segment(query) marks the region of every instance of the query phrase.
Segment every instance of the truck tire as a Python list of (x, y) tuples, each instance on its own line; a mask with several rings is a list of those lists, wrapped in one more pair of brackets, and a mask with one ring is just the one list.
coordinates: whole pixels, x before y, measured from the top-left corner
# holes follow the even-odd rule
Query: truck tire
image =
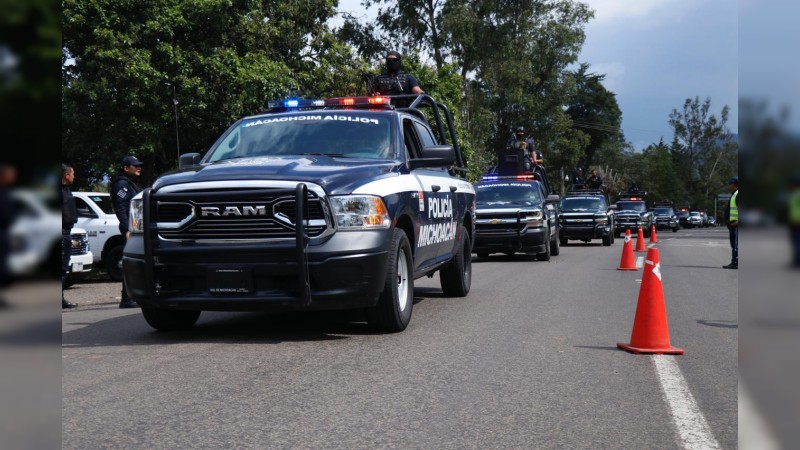
[(104, 262), (106, 270), (110, 278), (114, 281), (121, 282), (122, 280), (122, 270), (120, 265), (123, 255), (124, 243), (119, 245), (115, 246), (108, 251), (104, 258)]
[(470, 237), (465, 227), (462, 226), (459, 231), (462, 238), (456, 253), (451, 261), (449, 265), (440, 270), (440, 284), (443, 292), (446, 296), (453, 297), (463, 297), (467, 295), (471, 287), (471, 254), (468, 252), (471, 246)]
[(560, 254), (560, 242), (559, 231), (556, 231), (556, 235), (551, 238), (550, 248), (550, 252), (552, 256), (556, 256)]
[(559, 236), (560, 245), (563, 246), (569, 245), (568, 244), (568, 239), (564, 237)]
[(479, 252), (478, 251), (477, 256), (482, 259), (490, 257), (488, 252)]
[(409, 242), (405, 233), (399, 229), (394, 229), (388, 255), (387, 273), (383, 291), (380, 295), (377, 303), (374, 307), (367, 310), (368, 321), (370, 325), (379, 330), (387, 332), (396, 332), (403, 331), (410, 321), (413, 305), (413, 258)]
[(180, 331), (190, 329), (196, 322), (200, 315), (201, 311), (164, 310), (151, 308), (142, 308), (142, 312), (145, 319), (148, 324), (155, 329), (161, 331)]
[(551, 257), (551, 240), (548, 231), (548, 235), (545, 241), (545, 251), (541, 253), (538, 253), (536, 256), (539, 261), (549, 261)]
[(605, 246), (610, 246), (611, 244), (611, 236), (609, 235), (605, 235), (607, 236), (603, 236), (602, 241), (602, 245)]

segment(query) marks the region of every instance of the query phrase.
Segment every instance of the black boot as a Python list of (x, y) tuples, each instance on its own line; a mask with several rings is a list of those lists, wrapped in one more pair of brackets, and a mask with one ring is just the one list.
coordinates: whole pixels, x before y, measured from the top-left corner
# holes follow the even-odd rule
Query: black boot
[(722, 267), (726, 269), (737, 269), (738, 271), (738, 263), (734, 262), (731, 262), (730, 264), (723, 266)]
[(77, 304), (70, 302), (64, 299), (62, 299), (62, 309), (69, 309), (76, 308), (77, 306)]
[(136, 302), (129, 298), (125, 298), (123, 299), (122, 299), (119, 305), (120, 310), (121, 309), (134, 308), (139, 308), (139, 306)]

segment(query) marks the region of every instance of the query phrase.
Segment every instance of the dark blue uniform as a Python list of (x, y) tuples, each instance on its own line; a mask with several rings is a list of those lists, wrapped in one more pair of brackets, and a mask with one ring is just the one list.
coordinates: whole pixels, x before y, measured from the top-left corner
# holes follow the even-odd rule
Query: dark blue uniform
[[(113, 200), (115, 213), (119, 221), (119, 230), (124, 238), (129, 229), (129, 210), (132, 198), (142, 190), (140, 187), (131, 180), (123, 172), (117, 176), (112, 186), (111, 195)], [(129, 301), (124, 279), (123, 280), (121, 294), (122, 303)]]

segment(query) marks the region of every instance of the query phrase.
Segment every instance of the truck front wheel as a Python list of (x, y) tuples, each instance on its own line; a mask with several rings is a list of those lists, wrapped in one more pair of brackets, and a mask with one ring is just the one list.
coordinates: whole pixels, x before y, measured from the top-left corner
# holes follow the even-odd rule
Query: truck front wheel
[(175, 331), (188, 330), (195, 324), (199, 317), (201, 312), (197, 311), (165, 310), (150, 308), (142, 308), (143, 315), (147, 323), (152, 327), (160, 331)]
[(387, 273), (383, 291), (380, 295), (377, 305), (367, 311), (368, 321), (373, 327), (382, 331), (391, 332), (403, 331), (410, 321), (413, 305), (413, 258), (408, 238), (402, 230), (394, 229), (388, 256)]

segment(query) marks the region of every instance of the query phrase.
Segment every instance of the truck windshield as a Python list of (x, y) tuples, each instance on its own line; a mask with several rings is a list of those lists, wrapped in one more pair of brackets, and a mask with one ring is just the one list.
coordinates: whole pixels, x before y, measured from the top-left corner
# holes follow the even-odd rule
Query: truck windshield
[(670, 215), (670, 216), (674, 214), (672, 209), (670, 208), (655, 208), (654, 213), (657, 215)]
[(593, 198), (564, 198), (561, 203), (561, 208), (567, 210), (598, 210), (603, 209), (603, 202), (601, 199)]
[(330, 156), (375, 159), (390, 159), (396, 157), (389, 118), (368, 112), (335, 111), (310, 111), (308, 112), (274, 115), (250, 118), (242, 121), (232, 127), (220, 141), (210, 150), (210, 154), (206, 162), (213, 162), (231, 159), (267, 156), (283, 156), (326, 155)]
[(476, 203), (485, 205), (511, 203), (522, 203), (528, 205), (537, 204), (541, 202), (541, 198), (538, 192), (531, 185), (506, 183), (495, 185), (480, 185), (476, 186)]
[(623, 210), (630, 210), (643, 212), (646, 211), (646, 206), (644, 202), (640, 201), (618, 201), (617, 204), (618, 211)]

